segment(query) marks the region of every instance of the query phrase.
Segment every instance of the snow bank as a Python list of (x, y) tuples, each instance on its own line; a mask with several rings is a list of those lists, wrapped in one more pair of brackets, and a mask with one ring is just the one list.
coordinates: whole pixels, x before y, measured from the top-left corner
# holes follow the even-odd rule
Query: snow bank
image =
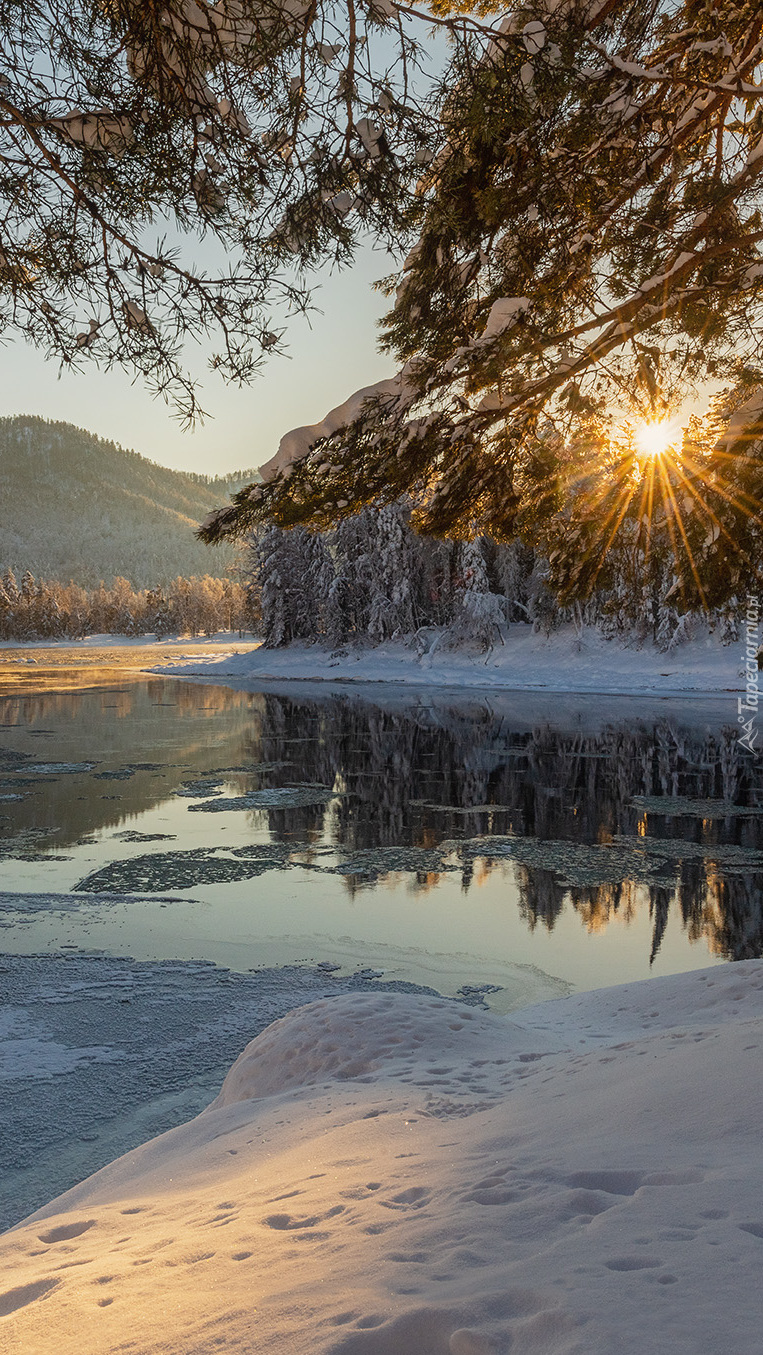
[[(640, 695), (721, 692), (741, 692), (744, 688), (742, 644), (723, 646), (715, 635), (705, 635), (664, 654), (650, 645), (629, 649), (589, 628), (581, 635), (570, 625), (547, 636), (534, 633), (531, 625), (511, 625), (505, 645), (495, 646), (488, 654), (440, 649), (434, 634), (428, 652), (419, 658), (412, 646), (390, 642), (374, 648), (343, 649), (332, 653), (318, 645), (296, 643), (280, 649), (257, 649), (234, 657), (160, 667), (152, 671), (188, 676), (251, 681), (287, 679), (402, 683), (410, 685), (604, 693)], [(736, 701), (730, 703), (730, 724), (736, 719)]]
[(614, 988), (525, 1009), (510, 1020), (435, 998), (377, 993), (323, 1000), (282, 1019), (251, 1043), (229, 1073), (217, 1101), (193, 1121), (129, 1153), (1, 1238), (0, 1348), (25, 1354), (136, 1351), (144, 1355), (266, 1350), (273, 1355), (667, 1355), (752, 1355), (760, 1350), (758, 1287), (763, 1241), (758, 1139), (763, 1103), (759, 1072), (763, 1026), (763, 961)]

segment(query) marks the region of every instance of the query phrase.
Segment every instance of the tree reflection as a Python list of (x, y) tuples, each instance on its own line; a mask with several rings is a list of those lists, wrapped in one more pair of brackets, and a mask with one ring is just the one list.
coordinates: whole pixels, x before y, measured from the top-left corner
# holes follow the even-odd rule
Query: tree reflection
[[(735, 727), (702, 728), (670, 718), (567, 732), (547, 723), (528, 729), (485, 704), (449, 705), (446, 699), (412, 701), (403, 709), (341, 696), (320, 700), (271, 694), (264, 696), (260, 721), (251, 741), (251, 754), (269, 762), (290, 756), (293, 770), (280, 781), (313, 781), (345, 792), (330, 808), (269, 812), (269, 825), (276, 838), (308, 840), (324, 832), (346, 853), (395, 846), (436, 847), (440, 842), (496, 834), (558, 842), (607, 844), (620, 837), (656, 839), (672, 859), (653, 876), (571, 887), (558, 872), (525, 864), (464, 860), (461, 885), (466, 892), (495, 870), (514, 870), (519, 889), (521, 913), (529, 928), (553, 928), (565, 907), (571, 907), (589, 931), (603, 930), (615, 920), (628, 924), (640, 908), (647, 908), (651, 922), (651, 961), (658, 955), (672, 913), (693, 940), (702, 938), (713, 952), (735, 960), (763, 954), (763, 875), (714, 862), (712, 847), (763, 848), (763, 816), (730, 814), (713, 819), (646, 812), (632, 800), (637, 796), (677, 796), (753, 806), (763, 802), (762, 774), (755, 760), (739, 751)], [(702, 847), (705, 858), (682, 860), (684, 842)], [(360, 875), (344, 875), (345, 888), (356, 890), (369, 881)]]
[[(147, 678), (87, 691), (32, 694), (0, 701), (6, 738), (0, 752), (0, 839), (56, 827), (55, 845), (64, 845), (102, 826), (122, 824), (168, 798), (189, 778), (217, 775), (239, 795), (278, 787), (316, 785), (335, 792), (329, 803), (256, 810), (250, 819), (253, 832), (268, 829), (277, 842), (299, 846), (302, 862), (325, 871), (327, 844), (338, 853), (341, 887), (353, 893), (403, 869), (414, 893), (427, 893), (449, 872), (459, 871), (465, 894), (496, 878), (516, 881), (521, 915), (528, 928), (552, 930), (567, 909), (592, 933), (649, 913), (653, 961), (671, 923), (718, 955), (735, 960), (763, 955), (763, 859), (745, 858), (744, 852), (763, 852), (763, 813), (737, 811), (763, 804), (763, 774), (757, 759), (739, 751), (736, 728), (672, 717), (576, 721), (523, 717), (521, 700), (404, 693), (368, 701), (355, 694), (242, 693), (225, 688)], [(673, 814), (633, 798), (667, 796), (734, 805), (730, 810)], [(25, 771), (31, 760), (95, 764), (88, 773), (31, 777)]]

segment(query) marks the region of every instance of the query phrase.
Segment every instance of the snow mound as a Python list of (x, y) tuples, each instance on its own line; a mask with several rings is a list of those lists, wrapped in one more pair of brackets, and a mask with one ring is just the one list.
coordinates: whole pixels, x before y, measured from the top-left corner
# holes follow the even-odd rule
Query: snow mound
[[(273, 650), (261, 647), (233, 657), (205, 659), (154, 667), (151, 671), (224, 682), (228, 679), (251, 684), (275, 680), (316, 680), (338, 682), (391, 682), (417, 686), (612, 694), (659, 695), (718, 692), (731, 694), (745, 690), (738, 645), (724, 646), (716, 634), (696, 637), (666, 655), (649, 643), (640, 648), (627, 647), (589, 627), (581, 633), (573, 626), (562, 626), (548, 636), (523, 623), (512, 623), (504, 642), (481, 654), (469, 646), (446, 651), (442, 645), (444, 631), (430, 633), (428, 650), (420, 655), (405, 640), (387, 641), (379, 645), (332, 651), (321, 645), (299, 641)], [(729, 723), (737, 722), (736, 700), (729, 695)]]
[(372, 994), (319, 1002), (278, 1022), (250, 1045), (229, 1074), (219, 1099), (194, 1120), (116, 1161), (0, 1239), (0, 1348), (35, 1355), (108, 1355), (127, 1348), (143, 1355), (211, 1355), (216, 1351), (267, 1351), (269, 1355), (614, 1355), (759, 1355), (763, 1193), (760, 1184), (760, 1125), (763, 1118), (763, 962), (749, 962), (542, 1003), (507, 1020), (434, 998)]
[(510, 1045), (512, 1033), (522, 1039), (523, 1031), (502, 1018), (479, 1016), (471, 1009), (448, 1000), (407, 997), (389, 993), (367, 996), (354, 994), (310, 1003), (276, 1022), (248, 1045), (228, 1074), (210, 1110), (296, 1088), (334, 1080), (371, 1079), (389, 1071), (388, 1066), (410, 1061), (426, 1052), (427, 1057), (469, 1059), (474, 1050), (488, 1043), (500, 1050)]

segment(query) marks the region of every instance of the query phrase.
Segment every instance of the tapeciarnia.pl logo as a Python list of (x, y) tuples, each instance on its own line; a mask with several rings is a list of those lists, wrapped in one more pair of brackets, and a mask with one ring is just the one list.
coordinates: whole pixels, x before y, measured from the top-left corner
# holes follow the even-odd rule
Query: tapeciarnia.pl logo
[(752, 595), (748, 595), (745, 622), (745, 646), (742, 656), (742, 675), (745, 679), (745, 698), (738, 698), (738, 722), (742, 727), (739, 737), (739, 744), (752, 753), (758, 752), (755, 746), (759, 732), (756, 726), (757, 715), (759, 706), (759, 675), (758, 658), (760, 623), (760, 615), (758, 599)]

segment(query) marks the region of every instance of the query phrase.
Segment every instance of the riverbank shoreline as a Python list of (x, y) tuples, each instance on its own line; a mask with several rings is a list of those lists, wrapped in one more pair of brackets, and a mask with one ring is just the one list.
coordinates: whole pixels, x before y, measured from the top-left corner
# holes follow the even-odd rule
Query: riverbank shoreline
[(701, 635), (664, 654), (651, 645), (627, 647), (589, 628), (581, 632), (570, 625), (548, 635), (536, 633), (530, 625), (511, 626), (505, 643), (483, 654), (461, 650), (441, 650), (436, 634), (427, 638), (428, 651), (419, 655), (413, 646), (401, 641), (329, 650), (316, 643), (296, 642), (281, 648), (252, 647), (246, 654), (188, 659), (152, 668), (165, 676), (202, 677), (224, 683), (232, 678), (239, 682), (305, 681), (350, 684), (384, 683), (405, 686), (592, 695), (687, 697), (709, 695), (737, 696), (745, 690), (741, 643), (723, 646), (716, 635)]
[(253, 637), (240, 638), (232, 634), (219, 634), (211, 637), (170, 637), (159, 639), (142, 636), (93, 635), (80, 639), (13, 641), (7, 640), (0, 642), (0, 695), (17, 695), (29, 690), (66, 691), (121, 682), (129, 675), (134, 678), (150, 679), (152, 667), (163, 660), (176, 664), (201, 660), (226, 661), (240, 656), (260, 645)]

